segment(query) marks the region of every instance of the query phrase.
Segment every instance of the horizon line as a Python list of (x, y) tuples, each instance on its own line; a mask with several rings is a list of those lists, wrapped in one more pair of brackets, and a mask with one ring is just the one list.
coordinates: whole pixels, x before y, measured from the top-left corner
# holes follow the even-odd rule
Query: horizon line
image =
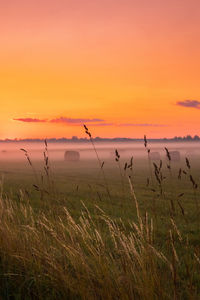
[[(70, 142), (90, 142), (90, 139), (87, 137), (81, 137), (73, 136), (70, 138), (65, 137), (53, 138), (19, 138), (9, 139), (11, 138), (0, 139), (0, 142), (44, 142), (45, 140), (48, 142), (59, 142), (63, 141)], [(165, 140), (172, 141), (186, 141), (184, 140), (191, 141), (198, 141), (200, 140), (200, 136), (196, 135), (192, 136), (190, 135), (186, 135), (188, 136), (180, 136), (156, 138), (148, 138), (147, 136), (147, 140), (152, 141), (163, 141), (161, 140), (167, 141)], [(97, 142), (102, 141), (144, 141), (144, 137), (140, 138), (120, 137), (108, 138), (102, 137), (98, 137), (91, 138)]]

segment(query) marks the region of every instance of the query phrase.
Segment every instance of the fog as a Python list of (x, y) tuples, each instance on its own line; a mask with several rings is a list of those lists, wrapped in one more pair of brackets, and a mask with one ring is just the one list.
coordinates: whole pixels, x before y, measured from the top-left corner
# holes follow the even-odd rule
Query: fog
[[(104, 160), (115, 160), (115, 149), (117, 149), (120, 155), (120, 159), (127, 159), (133, 156), (136, 160), (138, 158), (142, 159), (147, 157), (147, 151), (144, 146), (144, 141), (138, 142), (127, 142), (129, 143), (121, 142), (116, 143), (110, 142), (111, 143), (99, 142), (95, 143), (96, 149), (100, 158)], [(44, 143), (29, 142), (25, 143), (19, 142), (11, 142), (9, 143), (0, 143), (0, 161), (20, 161), (25, 159), (24, 152), (19, 149), (23, 149), (27, 150), (32, 160), (43, 160), (43, 154), (45, 147)], [(87, 160), (96, 158), (95, 152), (91, 143), (49, 143), (48, 148), (49, 156), (52, 161), (64, 161), (64, 157), (65, 151), (72, 151), (70, 150), (78, 151), (80, 155), (80, 160)], [(171, 151), (179, 151), (182, 158), (186, 156), (190, 158), (200, 156), (200, 143), (196, 142), (181, 142), (177, 143), (171, 142), (162, 143), (152, 142), (148, 143), (147, 147), (151, 149), (151, 153), (154, 152), (159, 152), (161, 160), (166, 157), (166, 152), (164, 148), (165, 146)]]

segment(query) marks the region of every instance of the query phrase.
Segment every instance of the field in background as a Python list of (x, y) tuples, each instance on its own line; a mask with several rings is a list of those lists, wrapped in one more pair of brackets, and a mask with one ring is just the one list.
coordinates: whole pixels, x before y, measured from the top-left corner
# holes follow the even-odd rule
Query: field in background
[[(181, 162), (169, 162), (163, 145), (159, 146), (162, 162), (149, 160), (145, 147), (124, 152), (119, 150), (119, 159), (113, 149), (105, 149), (105, 145), (98, 151), (101, 161), (100, 166), (93, 150), (80, 150), (81, 158), (79, 162), (64, 162), (64, 148), (56, 152), (50, 147), (46, 154), (51, 160), (43, 160), (42, 150), (30, 149), (31, 166), (23, 151), (1, 153), (0, 169), (2, 176), (1, 202), (0, 245), (1, 295), (5, 299), (55, 299), (196, 299), (200, 297), (199, 281), (200, 257), (199, 227), (200, 223), (199, 182), (200, 158), (197, 145), (192, 149), (186, 145), (181, 150)], [(181, 144), (169, 147), (179, 150)], [(132, 155), (134, 164), (130, 167)], [(186, 154), (190, 161), (184, 160)]]

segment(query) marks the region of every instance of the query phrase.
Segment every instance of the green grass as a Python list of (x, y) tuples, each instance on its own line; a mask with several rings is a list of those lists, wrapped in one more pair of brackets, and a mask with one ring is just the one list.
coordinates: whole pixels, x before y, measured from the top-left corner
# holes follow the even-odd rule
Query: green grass
[[(194, 189), (189, 177), (191, 173), (197, 184), (199, 176), (198, 160), (191, 161), (192, 169), (188, 170), (184, 160), (180, 163), (171, 163), (171, 175), (166, 166), (167, 162), (163, 161), (162, 173), (164, 177), (162, 195), (155, 175), (151, 183), (148, 161), (144, 158), (134, 161), (133, 171), (128, 170), (125, 175), (123, 168), (125, 161), (120, 161), (122, 173), (121, 178), (118, 164), (114, 160), (105, 160), (104, 170), (110, 195), (108, 195), (101, 171), (96, 160), (89, 160), (73, 163), (69, 163), (61, 161), (51, 162), (51, 171), (47, 177), (44, 172), (44, 164), (36, 161), (34, 165), (38, 178), (36, 178), (30, 165), (25, 161), (8, 163), (1, 161), (1, 168), (4, 178), (0, 208), (0, 293), (3, 299), (198, 299), (200, 295), (200, 283), (199, 270), (200, 266), (199, 215), (200, 211), (199, 194), (199, 188)], [(132, 195), (127, 175), (130, 175), (136, 197)], [(181, 180), (178, 179), (178, 172), (180, 167), (187, 171), (186, 175), (182, 174)], [(147, 187), (147, 178), (150, 178), (150, 183)], [(140, 208), (137, 214), (137, 203)], [(33, 185), (38, 186), (38, 192)], [(43, 182), (40, 178), (43, 173)]]

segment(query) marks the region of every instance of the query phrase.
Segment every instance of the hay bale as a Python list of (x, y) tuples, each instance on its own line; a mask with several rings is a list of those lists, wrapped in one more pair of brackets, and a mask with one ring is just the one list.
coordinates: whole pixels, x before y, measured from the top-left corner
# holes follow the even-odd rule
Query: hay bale
[(192, 158), (198, 155), (199, 154), (197, 150), (196, 149), (192, 149), (187, 151), (186, 150), (185, 156), (189, 158)]
[(179, 151), (170, 151), (169, 154), (170, 152), (171, 161), (177, 162), (181, 160), (181, 156)]
[(65, 151), (64, 158), (65, 161), (79, 161), (80, 159), (80, 153), (78, 151), (74, 151), (70, 150), (71, 151), (67, 150), (69, 151)]
[(160, 154), (159, 152), (150, 152), (149, 155), (150, 159), (156, 161), (160, 160), (161, 159)]

